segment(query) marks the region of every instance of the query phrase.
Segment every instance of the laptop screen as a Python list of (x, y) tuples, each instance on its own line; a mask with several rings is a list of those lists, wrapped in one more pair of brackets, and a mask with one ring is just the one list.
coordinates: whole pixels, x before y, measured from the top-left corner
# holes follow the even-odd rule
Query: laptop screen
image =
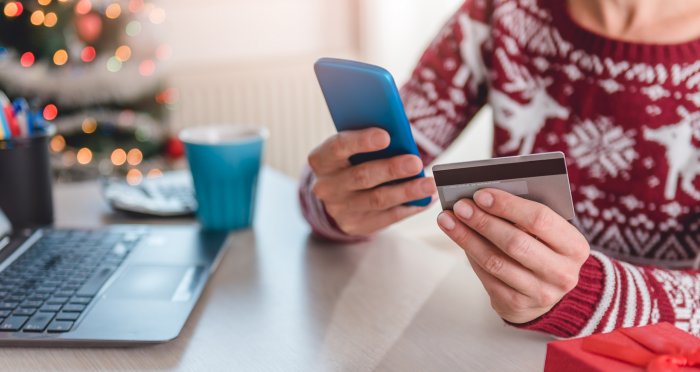
[(0, 209), (0, 251), (4, 248), (9, 244), (12, 231), (12, 226), (10, 222), (2, 211)]

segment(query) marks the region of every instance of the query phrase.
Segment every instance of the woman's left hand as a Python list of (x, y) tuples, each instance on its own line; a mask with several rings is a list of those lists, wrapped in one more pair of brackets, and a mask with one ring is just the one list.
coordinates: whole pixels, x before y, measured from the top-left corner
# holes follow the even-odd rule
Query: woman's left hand
[(575, 227), (545, 205), (518, 197), (497, 189), (481, 189), (475, 195), (473, 200), (463, 199), (456, 203), (452, 211), (442, 212), (438, 217), (438, 223), (444, 232), (465, 251), (473, 269), (481, 281), (491, 299), (491, 305), (502, 318), (513, 323), (523, 323), (533, 320), (546, 313), (577, 285), (580, 268), (589, 256), (590, 248), (586, 239)]

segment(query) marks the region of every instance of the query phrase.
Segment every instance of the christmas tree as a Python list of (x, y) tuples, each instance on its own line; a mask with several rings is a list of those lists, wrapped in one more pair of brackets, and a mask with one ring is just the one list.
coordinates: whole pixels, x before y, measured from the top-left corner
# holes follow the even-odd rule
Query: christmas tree
[(178, 157), (182, 154), (178, 144), (172, 140), (164, 122), (168, 109), (176, 100), (176, 92), (164, 86), (159, 64), (171, 53), (168, 47), (155, 41), (154, 28), (165, 20), (165, 11), (154, 4), (138, 0), (121, 1), (79, 0), (0, 1), (0, 90), (12, 98), (23, 97), (28, 99), (33, 108), (42, 112), (45, 119), (55, 124), (58, 134), (51, 140), (52, 164), (60, 179), (71, 180), (90, 178), (100, 175), (124, 174), (131, 183), (138, 183), (146, 175), (158, 175), (167, 164), (168, 155)]

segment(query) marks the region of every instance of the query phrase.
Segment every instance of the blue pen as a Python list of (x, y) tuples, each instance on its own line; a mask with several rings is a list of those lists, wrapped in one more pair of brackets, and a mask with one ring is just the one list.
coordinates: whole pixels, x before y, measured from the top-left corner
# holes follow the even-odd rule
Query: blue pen
[(28, 115), (30, 111), (28, 102), (23, 98), (17, 98), (13, 103), (14, 110), (16, 119), (20, 127), (21, 134), (26, 137), (30, 137), (32, 133), (32, 128), (29, 123), (29, 119)]
[(4, 107), (11, 104), (9, 100), (5, 94), (0, 90), (0, 124), (2, 127), (4, 134), (4, 139), (11, 139), (12, 135), (8, 120), (4, 112)]

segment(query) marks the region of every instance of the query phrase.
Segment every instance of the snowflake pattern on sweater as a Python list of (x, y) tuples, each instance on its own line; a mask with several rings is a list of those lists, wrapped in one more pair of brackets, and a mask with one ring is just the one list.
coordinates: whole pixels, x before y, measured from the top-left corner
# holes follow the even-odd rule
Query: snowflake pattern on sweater
[[(412, 76), (400, 91), (423, 159), (426, 165), (449, 146), (483, 105), (490, 104), (494, 112), (494, 157), (561, 150), (567, 157), (578, 226), (595, 251), (581, 270), (579, 285), (547, 314), (521, 327), (566, 337), (610, 330), (623, 326), (642, 325), (664, 320), (700, 336), (700, 276), (697, 270), (700, 248), (700, 64), (700, 40), (670, 46), (628, 43), (598, 36), (573, 23), (562, 0), (467, 0), (450, 19), (421, 58)], [(303, 184), (300, 190), (303, 205), (312, 205), (314, 198)], [(337, 230), (325, 229), (327, 236), (345, 240)], [(330, 223), (307, 217), (314, 227)], [(308, 186), (314, 175), (307, 175)]]

